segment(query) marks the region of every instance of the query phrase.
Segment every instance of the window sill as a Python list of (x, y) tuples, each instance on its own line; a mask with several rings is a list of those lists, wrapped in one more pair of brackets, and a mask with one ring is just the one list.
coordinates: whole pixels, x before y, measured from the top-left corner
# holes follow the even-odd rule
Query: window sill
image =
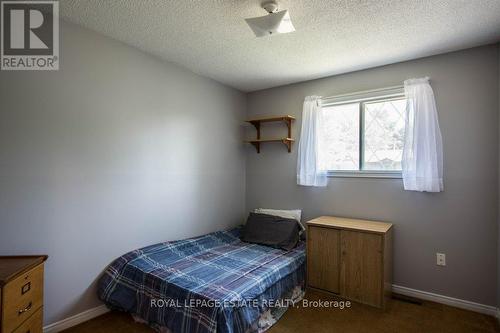
[(328, 177), (331, 178), (372, 178), (393, 179), (402, 179), (402, 175), (401, 171), (328, 171)]

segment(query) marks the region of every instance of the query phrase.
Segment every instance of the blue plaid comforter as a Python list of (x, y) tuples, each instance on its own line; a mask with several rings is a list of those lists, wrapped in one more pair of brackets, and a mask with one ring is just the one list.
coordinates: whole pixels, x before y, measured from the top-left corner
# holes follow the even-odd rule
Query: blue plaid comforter
[(203, 333), (208, 332), (231, 333), (245, 333), (272, 304), (272, 300), (279, 300), (283, 295), (299, 285), (304, 286), (305, 268), (305, 245), (302, 241), (292, 251), (285, 251), (264, 246), (242, 242), (239, 238), (240, 227), (227, 231), (214, 232), (200, 237), (157, 244), (130, 252), (115, 260), (106, 270), (99, 284), (99, 296), (109, 307), (130, 312), (158, 328), (165, 327), (175, 333)]

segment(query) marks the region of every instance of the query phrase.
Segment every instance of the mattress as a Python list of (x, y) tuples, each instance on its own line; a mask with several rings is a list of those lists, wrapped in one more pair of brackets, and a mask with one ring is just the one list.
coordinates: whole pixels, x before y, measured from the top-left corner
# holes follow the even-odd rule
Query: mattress
[(130, 252), (113, 261), (105, 271), (99, 282), (98, 295), (111, 308), (129, 312), (158, 329), (179, 333), (202, 333), (206, 332), (241, 333), (262, 330), (258, 323), (260, 317), (274, 307), (287, 308), (283, 300), (297, 299), (297, 289), (303, 289), (305, 277), (305, 245), (302, 241), (293, 249), (289, 251), (243, 242), (239, 238), (240, 228), (216, 232), (194, 238), (156, 244)]

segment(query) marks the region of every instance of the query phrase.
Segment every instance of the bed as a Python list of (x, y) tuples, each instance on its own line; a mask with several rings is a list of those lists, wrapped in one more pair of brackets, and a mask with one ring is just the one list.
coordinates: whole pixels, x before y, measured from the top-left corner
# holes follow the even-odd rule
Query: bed
[(98, 292), (99, 298), (111, 308), (131, 313), (135, 319), (147, 323), (158, 331), (178, 333), (203, 333), (207, 332), (230, 333), (263, 332), (276, 322), (288, 307), (303, 298), (305, 283), (305, 243), (300, 241), (294, 249), (287, 251), (250, 243), (242, 242), (239, 237), (241, 227), (226, 231), (221, 231), (194, 238), (160, 243), (130, 252), (113, 261), (105, 271), (99, 282)]

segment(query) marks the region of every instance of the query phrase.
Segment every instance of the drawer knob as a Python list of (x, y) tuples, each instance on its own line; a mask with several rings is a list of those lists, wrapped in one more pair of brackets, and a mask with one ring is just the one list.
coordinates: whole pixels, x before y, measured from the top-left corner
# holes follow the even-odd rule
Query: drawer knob
[(18, 315), (20, 315), (31, 310), (32, 306), (32, 302), (30, 302), (27, 306), (27, 307), (18, 311)]
[(21, 287), (21, 293), (22, 295), (29, 291), (31, 288), (31, 282), (27, 282), (26, 284)]

